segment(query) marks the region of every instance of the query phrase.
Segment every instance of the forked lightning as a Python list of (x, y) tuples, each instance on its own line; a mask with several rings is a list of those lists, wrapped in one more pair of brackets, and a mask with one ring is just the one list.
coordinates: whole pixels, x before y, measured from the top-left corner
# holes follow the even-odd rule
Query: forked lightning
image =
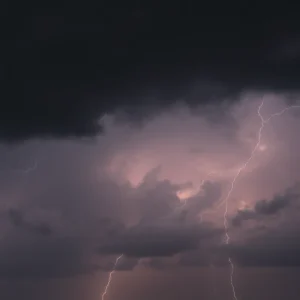
[[(261, 110), (264, 104), (264, 97), (260, 105), (259, 105), (257, 113), (261, 121), (261, 125), (258, 132), (258, 137), (257, 142), (251, 153), (251, 154), (244, 164), (239, 168), (231, 183), (231, 186), (227, 195), (224, 200), (220, 204), (226, 203), (225, 204), (224, 219), (225, 241), (227, 245), (230, 243), (230, 237), (228, 233), (228, 218), (227, 220), (228, 212), (228, 201), (233, 191), (236, 181), (241, 173), (247, 166), (250, 162), (254, 156), (254, 155), (259, 148), (261, 143), (262, 132), (266, 124), (267, 124), (271, 121), (273, 117), (280, 116), (288, 110), (295, 108), (300, 108), (300, 105), (289, 106), (285, 108), (279, 112), (272, 114), (268, 119), (264, 119), (261, 113)], [(232, 289), (234, 300), (238, 300), (233, 280), (234, 270), (234, 265), (231, 258), (227, 258), (231, 268), (230, 281)]]
[(106, 285), (103, 293), (102, 294), (102, 300), (104, 300), (105, 296), (107, 293), (111, 283), (112, 279), (112, 277), (116, 269), (117, 265), (119, 261), (123, 256), (123, 254), (119, 256), (116, 259), (113, 269), (109, 274), (108, 281)]
[[(258, 133), (257, 142), (251, 153), (249, 157), (237, 171), (231, 183), (230, 188), (226, 196), (223, 201), (219, 203), (218, 207), (223, 204), (225, 204), (224, 217), (225, 245), (229, 245), (230, 241), (230, 238), (228, 230), (229, 226), (228, 225), (228, 201), (234, 189), (237, 180), (241, 173), (248, 165), (253, 158), (256, 152), (261, 146), (262, 132), (265, 126), (271, 121), (273, 117), (280, 116), (290, 109), (296, 108), (300, 108), (300, 105), (295, 105), (289, 106), (285, 108), (279, 112), (272, 114), (269, 118), (265, 119), (261, 114), (261, 110), (264, 104), (264, 99), (263, 99), (257, 110), (257, 114), (261, 120), (261, 124)], [(105, 287), (104, 291), (102, 295), (102, 300), (104, 300), (105, 296), (107, 293), (111, 283), (113, 275), (116, 269), (116, 267), (119, 261), (123, 256), (123, 254), (116, 258), (113, 270), (109, 274), (108, 281)], [(238, 300), (234, 283), (233, 279), (234, 271), (234, 264), (230, 256), (228, 261), (231, 268), (230, 277), (230, 282), (232, 290), (234, 300)], [(184, 200), (180, 208), (183, 208), (187, 203), (187, 199)], [(201, 181), (201, 186), (204, 184), (205, 180)], [(212, 172), (208, 175), (210, 175), (214, 172)], [(201, 217), (201, 222), (202, 220), (202, 214)]]

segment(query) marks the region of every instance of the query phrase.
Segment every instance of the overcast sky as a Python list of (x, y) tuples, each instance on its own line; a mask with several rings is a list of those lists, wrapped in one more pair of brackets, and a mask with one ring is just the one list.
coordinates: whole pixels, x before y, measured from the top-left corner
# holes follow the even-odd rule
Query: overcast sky
[(229, 256), (234, 266), (233, 282), (237, 300), (299, 299), (300, 251), (299, 215), (300, 211), (300, 98), (299, 94), (300, 64), (299, 30), (297, 10), (272, 3), (272, 14), (268, 3), (247, 5), (236, 1), (207, 4), (201, 8), (165, 1), (138, 4), (130, 1), (126, 4), (117, 2), (90, 7), (78, 3), (57, 7), (23, 2), (7, 10), (1, 59), (0, 156), (0, 297), (4, 299), (44, 300), (99, 300), (104, 291), (117, 258), (121, 255), (104, 300), (234, 299)]

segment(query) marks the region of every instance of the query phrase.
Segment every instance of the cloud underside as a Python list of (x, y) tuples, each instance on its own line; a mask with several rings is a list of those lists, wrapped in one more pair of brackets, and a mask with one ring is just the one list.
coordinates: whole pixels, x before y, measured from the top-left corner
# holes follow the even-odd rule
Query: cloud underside
[[(93, 14), (95, 10), (78, 6), (54, 16), (47, 8), (41, 10), (31, 5), (20, 5), (19, 14), (13, 12), (5, 17), (6, 29), (9, 42), (3, 48), (4, 53), (0, 63), (3, 71), (1, 90), (2, 108), (0, 112), (0, 141), (22, 141), (29, 138), (74, 137), (88, 137), (97, 135), (100, 129), (97, 123), (98, 119), (106, 113), (128, 112), (127, 120), (140, 120), (157, 114), (182, 99), (191, 106), (211, 102), (219, 103), (221, 99), (239, 98), (239, 93), (246, 90), (299, 91), (299, 72), (300, 60), (299, 37), (297, 9), (286, 8), (281, 5), (271, 4), (275, 16), (284, 15), (284, 19), (271, 17), (269, 3), (260, 3), (260, 9), (233, 3), (218, 4), (218, 9), (225, 13), (221, 15), (217, 12), (214, 4), (205, 4), (201, 11), (194, 9), (183, 10), (179, 5), (174, 5), (170, 11), (169, 4), (159, 4), (152, 3), (146, 8), (130, 4), (125, 8), (118, 8), (113, 4), (108, 4), (98, 17)], [(17, 25), (20, 19), (24, 19), (22, 32)], [(81, 21), (77, 22), (78, 14)]]

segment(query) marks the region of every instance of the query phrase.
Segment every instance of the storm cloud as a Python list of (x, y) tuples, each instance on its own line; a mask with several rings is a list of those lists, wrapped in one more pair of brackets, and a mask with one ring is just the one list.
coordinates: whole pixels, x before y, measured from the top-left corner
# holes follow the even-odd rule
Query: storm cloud
[[(139, 120), (167, 109), (183, 98), (191, 107), (210, 102), (220, 103), (222, 98), (239, 98), (240, 92), (250, 89), (286, 91), (298, 90), (299, 72), (299, 38), (298, 17), (294, 9), (272, 4), (273, 17), (269, 12), (269, 3), (262, 2), (259, 8), (235, 2), (215, 5), (207, 3), (200, 8), (183, 8), (178, 4), (173, 4), (171, 10), (169, 3), (162, 1), (159, 5), (155, 3), (145, 5), (132, 2), (125, 7), (108, 3), (101, 9), (72, 4), (72, 9), (38, 7), (31, 2), (19, 3), (18, 12), (13, 8), (5, 13), (4, 23), (6, 40), (1, 61), (1, 90), (2, 108), (0, 112), (0, 139), (7, 141), (22, 141), (27, 138), (44, 137), (89, 137), (97, 135), (101, 129), (97, 121), (102, 115), (123, 111), (130, 120)], [(285, 15), (284, 20), (277, 16)]]
[[(180, 3), (176, 1), (117, 1), (89, 4), (74, 2), (61, 5), (24, 1), (3, 6), (0, 69), (0, 299), (99, 300), (106, 290), (105, 300), (151, 299), (222, 299), (299, 300), (300, 241), (299, 222), (300, 143), (299, 139), (300, 117), (300, 26), (298, 8), (290, 4), (262, 1), (258, 4), (239, 1), (196, 3)], [(229, 261), (235, 265), (232, 279)]]
[(23, 230), (38, 234), (45, 236), (51, 235), (52, 233), (51, 227), (47, 224), (42, 222), (43, 223), (39, 223), (35, 224), (28, 221), (24, 219), (24, 216), (21, 211), (11, 209), (8, 211), (8, 215), (9, 219), (14, 226)]
[[(192, 111), (183, 101), (150, 119), (141, 126), (134, 126), (125, 119), (120, 120), (119, 115), (108, 114), (99, 121), (105, 131), (93, 139), (43, 140), (29, 140), (21, 145), (1, 145), (0, 152), (2, 160), (0, 178), (1, 196), (0, 209), (1, 221), (0, 277), (10, 282), (21, 280), (77, 280), (99, 277), (102, 285), (107, 281), (107, 272), (113, 270), (116, 256), (124, 254), (117, 268), (116, 278), (137, 272), (148, 274), (186, 269), (205, 269), (212, 265), (219, 269), (228, 267), (228, 255), (239, 268), (254, 267), (274, 267), (297, 266), (299, 259), (297, 252), (299, 220), (298, 216), (299, 174), (299, 144), (297, 140), (299, 121), (299, 114), (296, 109), (288, 111), (266, 125), (262, 132), (261, 143), (252, 160), (236, 181), (233, 192), (228, 202), (228, 220), (232, 221), (229, 229), (230, 245), (224, 245), (224, 201), (236, 173), (251, 153), (256, 144), (260, 121), (257, 110), (262, 100), (262, 94), (253, 92), (244, 95), (238, 102), (224, 102), (222, 106), (198, 106)], [(284, 94), (264, 94), (264, 105), (261, 112), (265, 118), (283, 109), (291, 100)]]
[(265, 200), (265, 199), (257, 201), (254, 205), (253, 209), (248, 208), (240, 210), (237, 213), (232, 219), (232, 223), (234, 226), (238, 226), (242, 225), (243, 221), (254, 219), (252, 220), (259, 220), (269, 216), (275, 215), (281, 211), (287, 208), (299, 199), (299, 195), (294, 187), (287, 189), (284, 193), (276, 195), (270, 200)]
[(120, 236), (118, 236), (116, 241), (99, 249), (99, 252), (105, 253), (122, 254), (122, 253), (128, 256), (142, 257), (169, 256), (189, 250), (197, 248), (198, 244), (217, 235), (221, 235), (223, 230), (213, 228), (198, 226), (183, 226), (180, 224), (175, 225), (175, 224), (167, 226), (157, 224), (159, 225), (145, 226), (137, 226)]

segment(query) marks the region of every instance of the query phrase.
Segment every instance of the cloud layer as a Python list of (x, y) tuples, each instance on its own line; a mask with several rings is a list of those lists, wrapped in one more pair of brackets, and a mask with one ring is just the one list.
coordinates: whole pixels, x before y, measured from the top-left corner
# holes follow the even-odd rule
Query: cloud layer
[[(299, 258), (293, 246), (298, 240), (298, 222), (297, 214), (299, 170), (299, 144), (296, 137), (299, 124), (299, 112), (292, 110), (277, 118), (263, 130), (261, 144), (252, 161), (237, 181), (229, 205), (231, 245), (227, 247), (223, 244), (223, 200), (238, 169), (249, 156), (257, 141), (257, 133), (261, 122), (256, 111), (261, 101), (260, 95), (253, 93), (247, 95), (235, 104), (224, 103), (224, 107), (215, 110), (209, 107), (198, 107), (192, 112), (182, 103), (148, 121), (141, 127), (135, 127), (113, 115), (108, 115), (100, 121), (104, 127), (104, 134), (91, 141), (84, 140), (71, 141), (29, 141), (21, 146), (1, 146), (3, 160), (1, 174), (1, 236), (2, 240), (0, 268), (2, 278), (41, 277), (45, 278), (68, 277), (110, 270), (116, 255), (126, 254), (119, 269), (129, 270), (142, 265), (152, 268), (165, 269), (181, 266), (206, 266), (213, 264), (225, 267), (228, 254), (239, 265), (272, 266), (298, 264)], [(288, 104), (285, 95), (270, 94), (265, 96), (265, 103), (262, 112), (265, 117), (284, 108)], [(19, 171), (34, 165), (35, 159), (38, 165), (28, 173)]]
[(3, 105), (0, 114), (0, 140), (21, 141), (28, 138), (41, 137), (95, 136), (99, 131), (97, 119), (106, 113), (114, 113), (121, 110), (130, 114), (129, 119), (140, 119), (164, 110), (183, 98), (192, 106), (219, 100), (225, 97), (239, 97), (239, 92), (248, 89), (287, 91), (298, 90), (300, 57), (299, 52), (299, 31), (297, 9), (272, 3), (272, 15), (269, 2), (262, 1), (259, 9), (242, 3), (218, 3), (217, 7), (223, 14), (216, 11), (216, 5), (208, 3), (201, 8), (189, 6), (184, 8), (174, 3), (171, 8), (169, 2), (138, 4), (130, 1), (126, 7), (107, 3), (104, 8), (89, 8), (72, 4), (72, 9), (64, 11), (60, 8), (36, 7), (33, 3), (19, 4), (17, 12), (13, 7), (4, 19), (6, 40), (1, 61), (1, 97)]

